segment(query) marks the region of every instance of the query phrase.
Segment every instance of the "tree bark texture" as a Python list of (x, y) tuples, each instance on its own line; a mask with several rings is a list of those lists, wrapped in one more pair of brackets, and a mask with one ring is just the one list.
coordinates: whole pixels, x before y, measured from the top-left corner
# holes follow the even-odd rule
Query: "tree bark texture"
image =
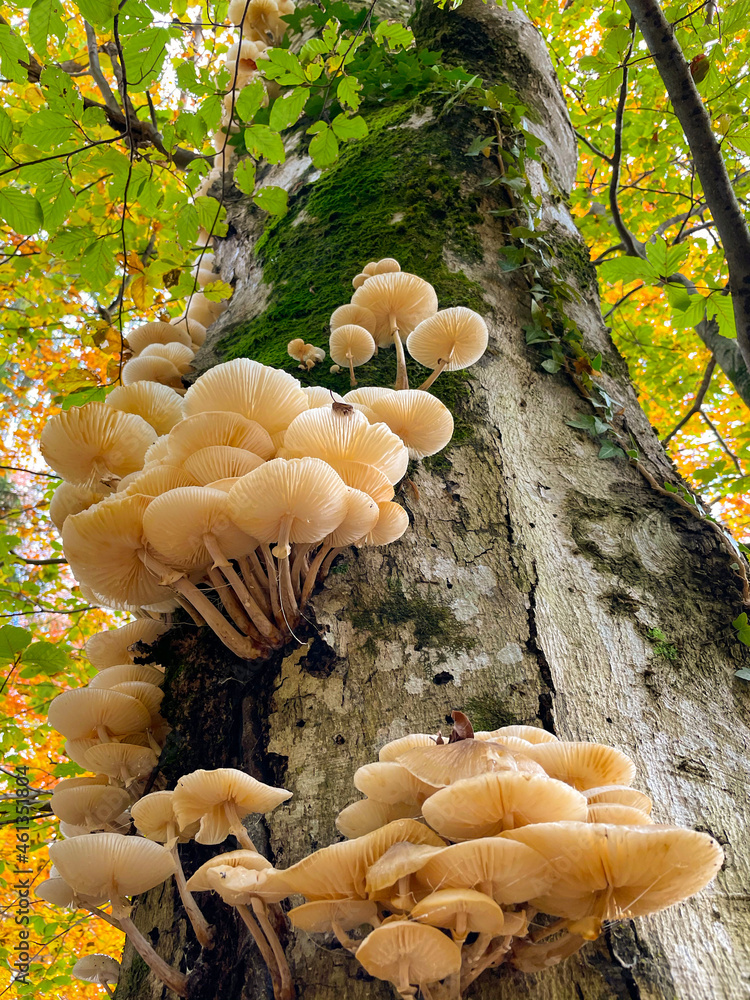
[[(184, 624), (166, 635), (152, 657), (168, 666), (167, 714), (173, 727), (162, 763), (170, 782), (195, 767), (237, 766), (294, 792), (293, 799), (250, 830), (280, 868), (337, 839), (335, 815), (357, 797), (351, 777), (386, 741), (410, 732), (446, 729), (451, 708), (462, 708), (480, 729), (518, 723), (542, 725), (565, 739), (602, 741), (628, 752), (638, 764), (637, 785), (655, 799), (655, 819), (709, 831), (726, 847), (726, 864), (714, 884), (697, 898), (658, 916), (613, 924), (602, 938), (556, 969), (531, 977), (505, 968), (482, 976), (469, 991), (475, 1000), (739, 1000), (748, 996), (750, 932), (748, 901), (748, 687), (733, 676), (744, 654), (729, 623), (741, 610), (737, 581), (713, 532), (651, 487), (625, 460), (599, 461), (597, 443), (565, 422), (589, 408), (563, 374), (547, 375), (521, 329), (531, 318), (524, 278), (499, 267), (498, 250), (507, 241), (508, 219), (491, 213), (503, 203), (494, 159), (464, 155), (474, 135), (488, 133), (487, 114), (436, 95), (390, 106), (369, 116), (370, 136), (346, 149), (338, 165), (322, 177), (313, 170), (300, 137), (293, 139), (287, 163), (269, 170), (268, 182), (285, 184), (290, 193), (290, 215), (262, 229), (259, 213), (237, 192), (229, 199), (230, 233), (218, 253), (225, 278), (236, 281), (235, 295), (202, 356), (202, 367), (242, 354), (291, 368), (285, 344), (297, 335), (324, 345), (329, 313), (351, 296), (350, 279), (365, 261), (389, 255), (435, 284), (442, 306), (466, 304), (486, 315), (491, 332), (489, 353), (467, 374), (455, 372), (435, 385), (457, 417), (455, 443), (437, 460), (414, 464), (397, 498), (409, 510), (411, 526), (401, 541), (383, 549), (346, 551), (311, 606), (300, 644), (259, 667), (238, 662), (206, 632)], [(414, 22), (419, 45), (441, 50), (489, 82), (506, 80), (534, 110), (531, 128), (545, 140), (544, 168), (532, 163), (534, 189), (544, 197), (544, 226), (566, 281), (580, 293), (571, 308), (591, 355), (602, 352), (604, 381), (649, 469), (659, 481), (679, 481), (644, 416), (601, 317), (593, 271), (564, 201), (575, 175), (576, 147), (560, 89), (541, 39), (522, 13), (467, 0), (456, 12), (441, 12), (426, 3)], [(242, 925), (216, 898), (200, 896), (217, 928), (217, 948), (201, 958), (174, 892), (162, 886), (139, 901), (135, 920), (167, 958), (193, 971), (192, 1000), (269, 1000), (270, 983)], [(383, 1000), (394, 995), (389, 985), (369, 979), (351, 956), (331, 941), (284, 932), (299, 1000)], [(155, 1000), (165, 993), (128, 949), (117, 1000)], [(392, 382), (396, 365), (382, 351), (361, 382)], [(219, 850), (190, 845), (184, 854), (187, 872)], [(320, 380), (346, 392), (346, 376), (330, 376), (324, 363)], [(649, 638), (656, 627), (667, 640)]]

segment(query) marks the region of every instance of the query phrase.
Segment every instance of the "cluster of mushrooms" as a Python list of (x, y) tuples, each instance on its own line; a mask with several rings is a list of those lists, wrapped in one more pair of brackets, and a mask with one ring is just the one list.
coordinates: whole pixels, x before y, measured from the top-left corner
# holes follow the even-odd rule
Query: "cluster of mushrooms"
[[(342, 396), (320, 387), (303, 387), (291, 374), (244, 358), (209, 369), (182, 396), (172, 387), (146, 380), (116, 388), (105, 399), (52, 416), (42, 432), (41, 447), (46, 461), (64, 480), (51, 502), (50, 515), (62, 534), (65, 555), (85, 597), (93, 603), (159, 617), (181, 605), (198, 625), (207, 624), (229, 649), (244, 660), (263, 658), (289, 641), (315, 586), (345, 546), (382, 546), (397, 540), (408, 527), (408, 514), (393, 498), (409, 462), (441, 451), (453, 435), (453, 418), (445, 404), (424, 389), (359, 387)], [(366, 277), (349, 304), (336, 310), (331, 318), (332, 340), (341, 332), (396, 345), (402, 378), (403, 335), (411, 351), (438, 370), (466, 366), (480, 358), (487, 345), (487, 326), (479, 315), (461, 307), (439, 310), (435, 293), (428, 281), (392, 268)]]
[[(708, 834), (652, 822), (650, 798), (630, 786), (636, 769), (629, 757), (605, 745), (562, 741), (538, 727), (514, 726), (475, 734), (467, 717), (456, 710), (451, 736), (412, 734), (385, 744), (377, 762), (359, 768), (353, 783), (366, 797), (341, 811), (336, 825), (347, 839), (312, 854), (286, 869), (275, 869), (250, 840), (241, 819), (250, 814), (269, 812), (290, 797), (289, 791), (264, 785), (236, 769), (199, 770), (180, 779), (174, 791), (154, 791), (129, 806), (129, 815), (115, 815), (119, 805), (105, 800), (106, 789), (118, 790), (110, 777), (72, 779), (62, 791), (102, 805), (88, 807), (101, 832), (73, 835), (49, 849), (57, 871), (37, 892), (50, 900), (53, 881), (61, 901), (93, 911), (109, 899), (113, 912), (105, 917), (124, 929), (157, 976), (179, 995), (187, 995), (187, 976), (166, 964), (131, 923), (127, 898), (174, 875), (186, 912), (204, 949), (212, 947), (213, 934), (191, 893), (214, 891), (244, 920), (269, 971), (276, 1000), (293, 1000), (295, 986), (274, 925), (282, 914), (278, 904), (289, 896), (305, 899), (285, 914), (296, 929), (335, 938), (371, 976), (393, 983), (399, 997), (458, 1000), (483, 971), (506, 963), (526, 973), (542, 972), (597, 938), (608, 921), (647, 915), (673, 905), (703, 889), (721, 867), (723, 851)], [(191, 839), (203, 844), (221, 844), (231, 833), (241, 848), (214, 856), (185, 880), (176, 845)], [(139, 835), (124, 837), (122, 826), (133, 821)]]

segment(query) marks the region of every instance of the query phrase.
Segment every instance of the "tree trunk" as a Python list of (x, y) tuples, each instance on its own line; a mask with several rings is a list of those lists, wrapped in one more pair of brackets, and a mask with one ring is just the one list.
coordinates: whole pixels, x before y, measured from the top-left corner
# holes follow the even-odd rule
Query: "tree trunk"
[[(435, 387), (457, 418), (455, 443), (439, 458), (414, 465), (397, 498), (410, 512), (411, 527), (399, 542), (381, 550), (347, 550), (313, 602), (300, 644), (259, 667), (238, 662), (206, 632), (187, 624), (167, 634), (157, 651), (168, 670), (167, 714), (174, 728), (163, 761), (170, 781), (196, 767), (239, 766), (295, 795), (250, 833), (280, 868), (337, 839), (334, 816), (357, 796), (351, 777), (386, 741), (412, 731), (446, 729), (451, 709), (461, 708), (483, 729), (518, 723), (542, 725), (565, 739), (600, 741), (622, 749), (638, 763), (637, 785), (654, 798), (656, 820), (710, 831), (726, 848), (727, 860), (715, 883), (695, 899), (654, 917), (620, 922), (562, 966), (532, 977), (505, 968), (485, 975), (469, 990), (472, 998), (555, 1000), (734, 1000), (748, 995), (748, 689), (733, 676), (743, 657), (729, 623), (742, 610), (736, 578), (713, 530), (655, 491), (625, 460), (599, 461), (597, 443), (565, 422), (589, 407), (563, 374), (547, 375), (521, 329), (530, 319), (528, 285), (498, 265), (509, 220), (491, 214), (500, 202), (495, 159), (465, 156), (473, 136), (487, 133), (487, 115), (458, 102), (442, 114), (444, 95), (388, 105), (368, 117), (370, 136), (346, 148), (337, 166), (320, 178), (304, 152), (303, 131), (285, 165), (269, 171), (268, 180), (289, 188), (290, 213), (262, 229), (258, 211), (237, 193), (230, 203), (230, 235), (218, 251), (224, 276), (237, 282), (234, 297), (203, 356), (203, 367), (242, 354), (291, 369), (309, 384), (320, 382), (346, 392), (347, 376), (297, 373), (284, 352), (293, 336), (325, 344), (327, 316), (351, 296), (350, 279), (366, 261), (390, 255), (435, 285), (442, 306), (466, 304), (488, 317), (491, 349), (473, 369), (440, 377)], [(628, 427), (654, 478), (678, 481), (637, 402), (629, 377), (601, 319), (594, 272), (564, 202), (575, 175), (576, 147), (560, 89), (541, 39), (523, 14), (469, 0), (456, 12), (440, 12), (427, 0), (414, 25), (420, 47), (439, 49), (488, 81), (506, 80), (535, 111), (534, 129), (545, 141), (544, 170), (531, 163), (534, 188), (544, 196), (544, 224), (566, 281), (581, 294), (571, 309), (592, 356), (601, 351), (607, 391), (622, 404)], [(138, 903), (136, 921), (169, 960), (193, 972), (192, 1000), (267, 1000), (270, 983), (240, 921), (214, 897), (200, 896), (218, 929), (216, 949), (201, 958), (172, 889), (160, 887)], [(373, 980), (335, 943), (284, 932), (299, 999), (379, 1000), (394, 996), (389, 985)], [(164, 992), (128, 950), (117, 1000), (160, 998)], [(362, 382), (393, 381), (393, 352), (381, 352)], [(189, 845), (186, 870), (219, 851)]]

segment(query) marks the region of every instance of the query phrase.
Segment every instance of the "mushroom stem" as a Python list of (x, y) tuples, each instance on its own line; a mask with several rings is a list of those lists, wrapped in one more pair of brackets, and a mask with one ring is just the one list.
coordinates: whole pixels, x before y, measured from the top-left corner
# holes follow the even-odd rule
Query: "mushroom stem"
[(296, 596), (300, 596), (301, 576), (302, 570), (305, 558), (312, 547), (310, 544), (301, 544), (294, 547), (296, 549), (292, 565), (291, 572), (292, 583)]
[(537, 943), (567, 927), (569, 921), (565, 918), (560, 918), (551, 924), (536, 930), (529, 935), (532, 943)]
[(116, 918), (95, 906), (89, 906), (77, 901), (78, 907), (89, 912), (93, 915), (103, 920), (119, 930), (123, 929), (119, 920)]
[(205, 626), (206, 623), (202, 616), (193, 608), (191, 604), (179, 595), (176, 595), (176, 599), (179, 604), (189, 615), (196, 626), (201, 627)]
[(275, 562), (268, 545), (262, 545), (261, 548), (266, 567), (268, 579), (269, 592), (274, 618), (281, 629), (285, 627), (279, 601), (276, 567)]
[(248, 637), (242, 635), (234, 629), (201, 591), (186, 578), (183, 577), (172, 584), (173, 588), (187, 598), (197, 609), (204, 618), (207, 624), (217, 635), (225, 645), (241, 659), (255, 659), (261, 656), (261, 652)]
[(449, 362), (450, 358), (446, 359), (440, 359), (437, 367), (433, 370), (431, 374), (417, 389), (424, 391), (430, 388), (444, 370)]
[(350, 375), (350, 385), (353, 389), (357, 385), (357, 381), (354, 374), (353, 357), (351, 351), (347, 351), (346, 355), (349, 367)]
[(229, 561), (224, 555), (215, 537), (208, 533), (204, 538), (204, 543), (216, 566), (220, 567), (222, 571), (240, 602), (258, 631), (264, 638), (273, 642), (280, 638), (277, 630), (266, 617)]
[(343, 947), (353, 953), (356, 953), (356, 951), (359, 946), (360, 942), (353, 939), (346, 933), (338, 922), (334, 918), (332, 921), (332, 928), (337, 939)]
[[(240, 568), (241, 577), (247, 588), (260, 607), (267, 618), (270, 618), (272, 613), (270, 604), (267, 593), (268, 583), (266, 576), (261, 569), (259, 577), (257, 570), (255, 573), (248, 557), (240, 557), (237, 561)], [(257, 563), (257, 555), (255, 560)]]
[[(227, 613), (237, 627), (245, 633), (252, 625), (233, 591), (218, 569), (212, 567), (208, 571), (208, 576), (213, 588)], [(259, 633), (256, 638), (260, 638)]]
[(108, 743), (113, 742), (108, 730), (105, 726), (101, 725), (96, 727), (97, 731), (97, 736), (101, 743)]
[(463, 952), (463, 965), (470, 969), (479, 961), (486, 951), (492, 939), (491, 934), (480, 933), (474, 943)]
[(293, 1000), (294, 994), (291, 975), (284, 951), (277, 935), (269, 920), (265, 904), (261, 899), (253, 897), (252, 902), (252, 907), (259, 924), (273, 951), (279, 972), (281, 983), (281, 992), (279, 1000)]
[(232, 802), (225, 802), (224, 807), (225, 814), (229, 823), (230, 831), (236, 838), (243, 848), (258, 853), (257, 849), (240, 819)]
[(273, 951), (247, 905), (239, 904), (235, 907), (248, 928), (258, 948), (271, 976), (275, 1000), (280, 1000), (281, 981)]
[(304, 607), (308, 600), (317, 578), (319, 570), (324, 559), (330, 550), (329, 546), (323, 545), (318, 551), (307, 572), (300, 599), (300, 606)]
[(290, 548), (290, 535), (293, 522), (293, 518), (285, 517), (282, 522), (277, 547), (277, 552), (287, 554), (278, 556), (279, 580), (279, 603), (286, 627), (291, 632), (298, 619), (298, 608), (291, 577), (289, 556)]
[(395, 386), (395, 390), (409, 389), (409, 383), (404, 348), (398, 329), (394, 327), (392, 334), (397, 356), (397, 372)]
[(320, 575), (321, 580), (325, 579), (329, 573), (334, 560), (344, 551), (344, 547), (338, 547), (330, 550), (330, 551), (321, 568)]
[(492, 966), (502, 964), (510, 950), (512, 936), (505, 936), (494, 949), (488, 950), (479, 962), (466, 976), (462, 977), (460, 985), (461, 991), (465, 991), (472, 982), (486, 969)]
[(245, 558), (249, 563), (261, 589), (267, 592), (268, 586), (268, 578), (261, 563), (256, 550), (252, 550)]
[(101, 985), (102, 985), (107, 993), (110, 997), (114, 997), (114, 992), (110, 986), (105, 982), (100, 984)]
[(187, 977), (172, 967), (155, 952), (151, 944), (138, 928), (134, 924), (129, 916), (120, 917), (121, 928), (126, 934), (134, 948), (158, 978), (180, 997), (187, 997)]
[(176, 844), (171, 848), (171, 853), (176, 863), (176, 870), (174, 876), (178, 891), (186, 912), (199, 942), (204, 949), (208, 950), (214, 948), (214, 930), (208, 923), (187, 885), (184, 873)]

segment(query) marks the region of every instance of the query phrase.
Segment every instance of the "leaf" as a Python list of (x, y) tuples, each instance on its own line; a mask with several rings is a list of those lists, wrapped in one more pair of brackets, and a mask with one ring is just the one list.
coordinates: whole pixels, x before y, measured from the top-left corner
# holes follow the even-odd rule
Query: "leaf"
[(288, 196), (287, 191), (280, 187), (268, 185), (261, 188), (257, 191), (253, 199), (254, 203), (263, 210), (275, 215), (283, 215), (287, 212), (288, 204)]
[(122, 45), (125, 64), (127, 68), (128, 90), (135, 92), (143, 92), (158, 80), (167, 52), (167, 46), (170, 40), (170, 32), (164, 28), (151, 27), (136, 33)]
[(618, 457), (625, 457), (625, 453), (622, 449), (611, 442), (605, 440), (602, 444), (597, 457), (602, 460), (615, 458)]
[(750, 681), (750, 668), (743, 667), (735, 671), (735, 676), (743, 680)]
[(2, 68), (2, 75), (18, 83), (25, 84), (27, 79), (27, 70), (20, 63), (28, 61), (28, 52), (21, 38), (6, 24), (0, 23), (0, 64)]
[[(35, 667), (37, 672), (52, 674), (56, 673), (67, 665), (68, 657), (64, 649), (50, 642), (42, 641), (30, 644), (24, 651), (22, 657), (22, 664)], [(21, 676), (34, 676), (24, 672)]]
[(239, 189), (244, 193), (251, 196), (255, 188), (255, 182), (256, 168), (254, 162), (249, 157), (240, 161), (234, 171), (234, 182)]
[(235, 104), (235, 110), (237, 114), (242, 121), (250, 122), (262, 105), (266, 97), (266, 91), (262, 80), (256, 79), (241, 89)]
[(267, 52), (268, 59), (262, 61), (262, 69), (267, 79), (275, 80), (282, 85), (297, 85), (305, 82), (305, 73), (298, 57), (286, 49), (278, 48), (270, 48)]
[(9, 149), (13, 143), (13, 123), (10, 117), (4, 110), (0, 109), (0, 148)]
[(29, 37), (34, 51), (40, 54), (47, 54), (47, 40), (50, 35), (55, 35), (60, 42), (65, 38), (67, 27), (61, 15), (63, 5), (57, 0), (34, 0), (29, 10), (28, 23)]
[(733, 340), (737, 335), (735, 318), (732, 299), (730, 295), (712, 294), (705, 302), (707, 315), (715, 319), (718, 325), (719, 334)]
[(220, 302), (229, 299), (233, 293), (233, 287), (229, 284), (221, 280), (217, 276), (217, 279), (208, 283), (203, 287), (202, 291), (206, 298), (212, 301)]
[(343, 114), (339, 114), (331, 123), (331, 127), (337, 138), (341, 140), (358, 139), (363, 138), (368, 135), (368, 130), (365, 120), (360, 116), (348, 117)]
[(106, 238), (101, 238), (90, 244), (83, 253), (81, 260), (81, 268), (86, 277), (87, 281), (95, 291), (103, 289), (115, 275), (115, 260), (112, 245)]
[(76, 5), (84, 18), (96, 27), (103, 27), (112, 22), (119, 6), (119, 0), (76, 0)]
[(732, 621), (732, 625), (735, 629), (739, 629), (748, 626), (749, 622), (747, 613), (743, 612), (736, 619)]
[(636, 280), (640, 280), (648, 284), (653, 284), (659, 281), (659, 275), (655, 268), (647, 261), (637, 257), (620, 257), (605, 261), (598, 269), (602, 280), (613, 283), (621, 280), (626, 284)]
[(0, 662), (6, 663), (15, 659), (16, 655), (27, 647), (32, 639), (32, 633), (25, 629), (11, 625), (5, 625), (0, 628)]
[(689, 245), (685, 243), (670, 247), (662, 237), (658, 237), (646, 246), (646, 257), (660, 276), (666, 278), (675, 273), (689, 254)]
[(96, 374), (84, 368), (75, 368), (54, 376), (49, 388), (58, 389), (64, 389), (67, 391), (74, 391), (84, 386), (99, 385), (99, 379)]
[(321, 168), (332, 164), (337, 159), (339, 151), (338, 141), (330, 126), (322, 122), (317, 122), (307, 131), (310, 133), (315, 132), (314, 136), (310, 143), (309, 152), (314, 165)]
[(35, 235), (43, 224), (43, 215), (41, 207), (35, 197), (10, 186), (0, 191), (0, 218), (4, 219), (15, 232), (21, 235)]
[(289, 127), (296, 123), (301, 115), (310, 93), (309, 89), (305, 87), (297, 87), (277, 98), (270, 111), (269, 124), (272, 130), (280, 131)]
[(256, 159), (263, 157), (272, 164), (283, 163), (285, 159), (285, 153), (282, 141), (279, 134), (265, 125), (253, 125), (244, 131), (244, 138), (247, 149)]
[(194, 200), (200, 225), (210, 233), (214, 235), (222, 236), (226, 235), (227, 230), (225, 206), (220, 204), (214, 199), (207, 196), (200, 196)]
[(63, 397), (56, 397), (55, 402), (59, 402), (65, 412), (73, 407), (82, 406), (95, 401), (100, 402), (105, 400), (109, 390), (102, 386), (92, 386), (90, 387), (77, 390)]
[(47, 109), (43, 109), (30, 117), (23, 128), (22, 135), (24, 141), (44, 149), (50, 149), (63, 143), (71, 137), (74, 127), (71, 121), (62, 114)]
[(412, 31), (400, 22), (381, 21), (377, 26), (373, 35), (375, 42), (380, 46), (385, 40), (390, 47), (408, 48), (414, 41), (414, 36)]
[(562, 368), (561, 364), (557, 361), (550, 358), (542, 362), (541, 367), (545, 369), (548, 372), (554, 374), (558, 372)]
[(72, 260), (78, 257), (90, 242), (91, 234), (89, 227), (77, 227), (64, 229), (55, 235), (48, 245), (48, 250), (54, 255), (66, 260)]
[(361, 102), (361, 98), (358, 92), (363, 88), (355, 76), (344, 76), (340, 81), (337, 87), (337, 98), (340, 104), (353, 110), (357, 110)]

